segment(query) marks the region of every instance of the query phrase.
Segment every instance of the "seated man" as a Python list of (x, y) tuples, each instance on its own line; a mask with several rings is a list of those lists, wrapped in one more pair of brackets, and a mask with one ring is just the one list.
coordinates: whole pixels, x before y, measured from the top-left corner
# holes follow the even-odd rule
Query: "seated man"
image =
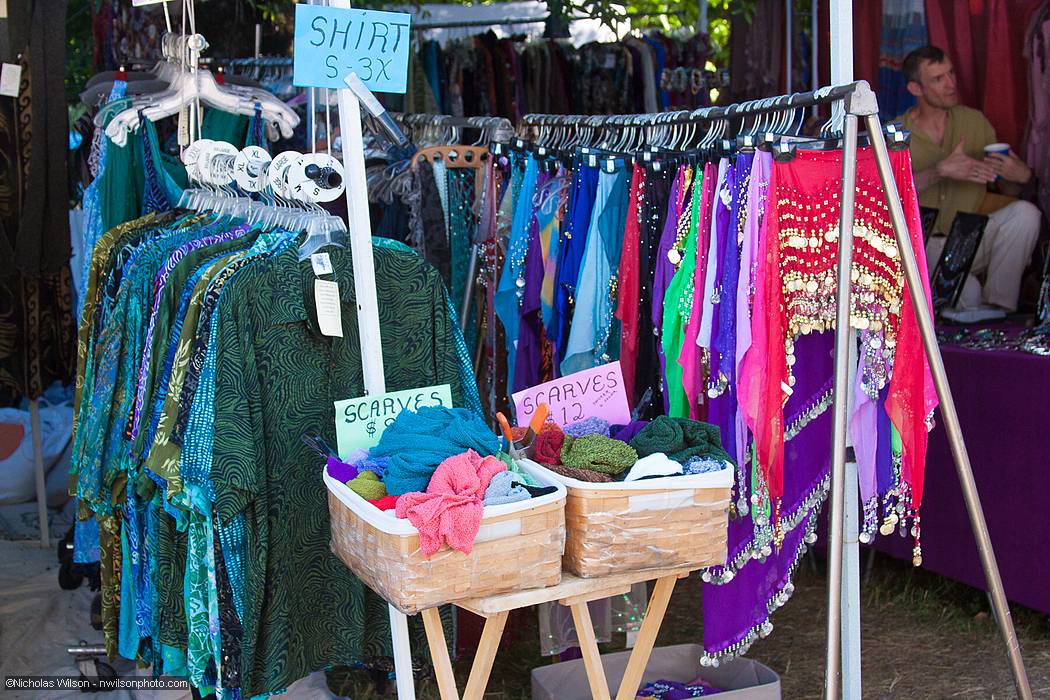
[[(909, 91), (918, 101), (899, 120), (911, 133), (911, 156), (920, 205), (939, 209), (939, 215), (926, 253), (931, 274), (957, 211), (986, 213), (993, 208), (986, 199), (988, 185), (994, 183), (1002, 194), (1017, 195), (1032, 178), (1032, 170), (1011, 150), (1008, 155), (985, 155), (984, 146), (997, 142), (994, 129), (982, 112), (959, 104), (953, 65), (941, 49), (929, 46), (912, 51), (902, 64)], [(1041, 212), (1029, 201), (1016, 200), (991, 213), (970, 274), (984, 277), (983, 290), (974, 278), (970, 278), (958, 304), (970, 310), (984, 304), (1009, 313), (1017, 309), (1022, 274), (1028, 265), (1040, 231)]]

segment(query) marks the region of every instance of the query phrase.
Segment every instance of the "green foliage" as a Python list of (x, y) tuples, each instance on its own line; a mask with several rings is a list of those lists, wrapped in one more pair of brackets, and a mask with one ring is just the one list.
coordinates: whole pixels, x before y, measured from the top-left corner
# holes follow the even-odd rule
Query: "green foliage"
[(65, 89), (67, 100), (70, 104), (77, 102), (79, 93), (93, 73), (93, 39), (91, 19), (91, 10), (92, 0), (70, 0), (66, 20), (66, 54)]

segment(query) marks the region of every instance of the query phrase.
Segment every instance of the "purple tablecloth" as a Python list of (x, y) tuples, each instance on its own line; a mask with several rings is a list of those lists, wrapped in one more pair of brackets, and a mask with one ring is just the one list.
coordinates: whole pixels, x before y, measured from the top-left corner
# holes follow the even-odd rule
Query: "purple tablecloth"
[[(1050, 359), (1014, 351), (992, 351), (943, 346), (942, 353), (1008, 600), (1050, 614), (1050, 505)], [(923, 568), (982, 589), (987, 589), (946, 435), (938, 413), (938, 424), (930, 436), (924, 499), (921, 512)], [(895, 535), (875, 539), (877, 550), (910, 561), (912, 540)]]

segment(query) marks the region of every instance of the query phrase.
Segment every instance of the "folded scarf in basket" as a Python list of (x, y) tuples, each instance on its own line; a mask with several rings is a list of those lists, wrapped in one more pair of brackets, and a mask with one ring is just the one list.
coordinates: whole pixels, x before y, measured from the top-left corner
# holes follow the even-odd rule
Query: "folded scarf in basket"
[(662, 453), (654, 453), (638, 460), (625, 475), (624, 481), (634, 481), (642, 479), (679, 475), (683, 474), (683, 466), (679, 463), (672, 460)]
[(342, 461), (334, 457), (327, 457), (327, 471), (330, 477), (344, 483), (346, 483), (356, 478), (359, 474), (358, 468), (352, 464)]
[(526, 486), (538, 486), (536, 480), (516, 463), (507, 453), (501, 452), (496, 455), (507, 467), (507, 471), (513, 473), (517, 482)]
[(366, 470), (361, 472), (357, 477), (347, 482), (346, 485), (365, 500), (372, 501), (378, 500), (387, 495), (386, 487), (377, 474), (371, 471)]
[(378, 509), (383, 511), (395, 509), (397, 498), (390, 495), (386, 495), (379, 499), (368, 501), (371, 503)]
[(608, 422), (600, 418), (594, 417), (589, 417), (568, 425), (564, 429), (564, 433), (569, 436), (576, 438), (595, 434), (602, 435), (606, 437), (610, 437), (610, 426)]
[(419, 532), (421, 551), (427, 559), (440, 549), (444, 541), (451, 548), (470, 554), (478, 532), (483, 514), (485, 492), (494, 476), (506, 470), (506, 465), (498, 458), (491, 456), (483, 457), (473, 450), (444, 459), (436, 469), (425, 493), (413, 492), (398, 497), (395, 513), (399, 518), (408, 518)]
[(484, 506), (492, 506), (513, 503), (530, 499), (532, 494), (517, 482), (517, 475), (509, 471), (504, 471), (496, 474), (492, 479), (484, 495)]
[(615, 480), (613, 477), (606, 473), (585, 469), (580, 469), (568, 467), (558, 464), (548, 464), (547, 468), (560, 475), (580, 481), (596, 483), (611, 482)]
[(540, 464), (551, 465), (561, 464), (561, 451), (566, 436), (557, 425), (547, 423), (536, 437), (533, 446), (533, 459)]
[(729, 468), (729, 464), (717, 458), (703, 457), (694, 457), (685, 463), (683, 471), (686, 474), (693, 475), (720, 471), (723, 469)]
[(605, 473), (613, 476), (618, 475), (637, 461), (638, 455), (635, 449), (628, 444), (600, 435), (587, 435), (580, 438), (566, 437), (561, 452), (561, 461), (564, 466), (577, 469), (583, 469)]
[(437, 406), (420, 408), (418, 412), (402, 411), (385, 430), (378, 445), (371, 449), (369, 458), (373, 460), (385, 458), (388, 462), (384, 480), (388, 493), (395, 495), (426, 490), (435, 470), (443, 460), (471, 449), (483, 455), (492, 455), (499, 451), (500, 441), (483, 421), (470, 410)]
[(611, 437), (618, 440), (629, 442), (648, 424), (649, 420), (637, 420), (622, 426), (618, 425), (610, 426), (611, 432)]
[(725, 460), (729, 464), (733, 463), (727, 452), (722, 448), (719, 430), (717, 426), (708, 423), (682, 418), (659, 416), (636, 435), (630, 443), (642, 457), (659, 452), (665, 453), (672, 460), (683, 463), (694, 457), (708, 457)]

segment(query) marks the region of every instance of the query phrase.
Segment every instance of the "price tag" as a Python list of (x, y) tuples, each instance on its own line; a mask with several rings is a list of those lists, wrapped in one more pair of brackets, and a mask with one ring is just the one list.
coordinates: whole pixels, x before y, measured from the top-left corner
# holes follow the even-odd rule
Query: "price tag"
[(311, 256), (311, 262), (314, 273), (318, 276), (333, 273), (333, 268), (330, 259), (330, 255), (324, 251), (320, 253), (313, 253)]
[(22, 67), (17, 64), (3, 63), (0, 72), (0, 95), (14, 97), (18, 96)]
[(371, 91), (392, 93), (405, 93), (407, 89), (407, 75), (410, 39), (410, 15), (402, 13), (328, 7), (316, 5), (297, 4), (294, 27), (293, 84), (300, 87), (346, 88), (344, 78), (354, 72)]
[(619, 361), (578, 372), (513, 394), (518, 425), (526, 425), (540, 404), (545, 403), (550, 406), (550, 419), (563, 426), (591, 417), (601, 418), (613, 425), (624, 425), (632, 421)]
[(334, 402), (336, 422), (337, 450), (341, 458), (345, 458), (356, 449), (375, 447), (385, 429), (403, 410), (417, 411), (423, 406), (438, 406), (453, 407), (450, 385), (445, 384), (338, 401)]
[(314, 281), (315, 303), (318, 323), (321, 333), (326, 336), (337, 337), (343, 337), (343, 332), (341, 324), (341, 313), (338, 282), (316, 279)]

